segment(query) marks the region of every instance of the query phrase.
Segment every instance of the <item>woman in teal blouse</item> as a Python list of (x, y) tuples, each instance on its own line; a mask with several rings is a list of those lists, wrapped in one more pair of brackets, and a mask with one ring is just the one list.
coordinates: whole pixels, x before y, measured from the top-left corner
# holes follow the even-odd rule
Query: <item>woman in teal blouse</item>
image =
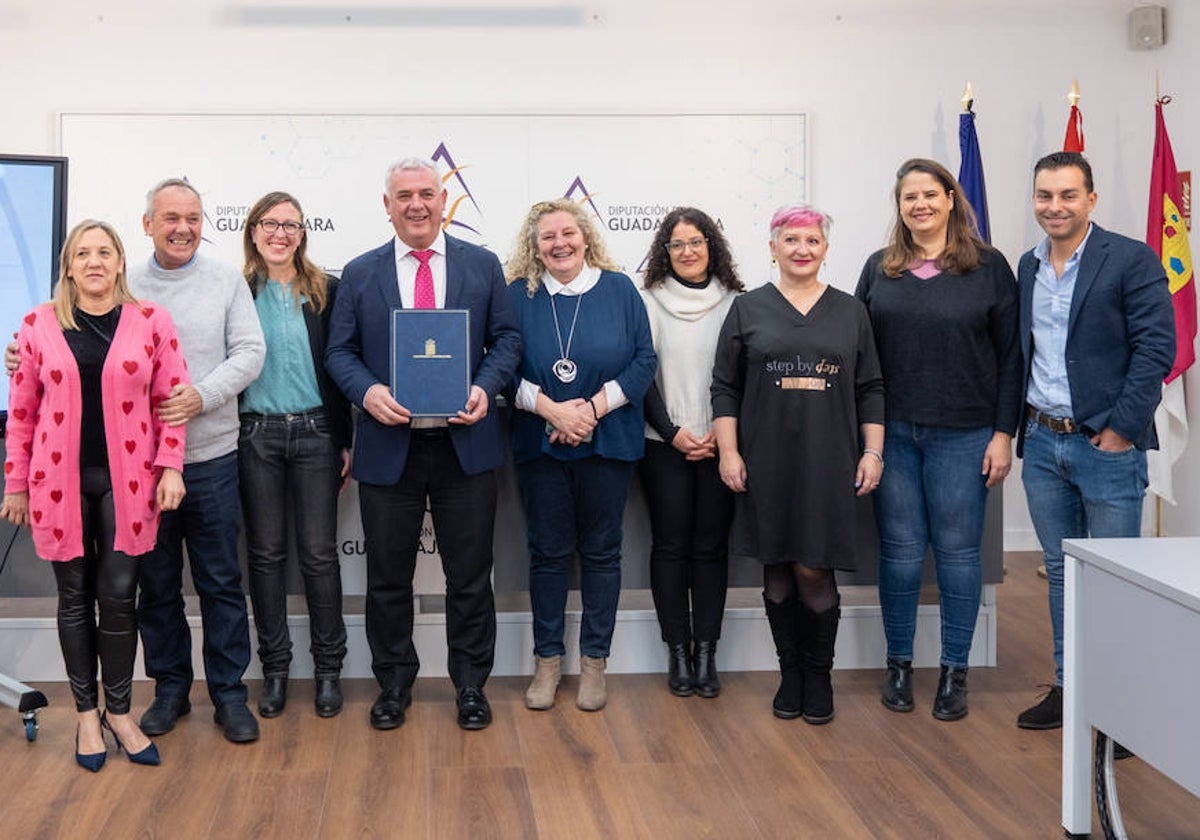
[(295, 544), (309, 612), (311, 645), (316, 680), (315, 707), (319, 717), (337, 716), (343, 706), (339, 678), (346, 647), (339, 560), (336, 544), (337, 498), (349, 475), (350, 424), (347, 402), (326, 374), (322, 361), (329, 317), (336, 292), (336, 279), (327, 276), (306, 257), (307, 234), (299, 201), (285, 192), (270, 192), (251, 208), (244, 231), (245, 275), (253, 293), (268, 350), (261, 376), (244, 391), (240, 404), (239, 474), (245, 527), (250, 587), (264, 681), (258, 712), (265, 718), (278, 716), (285, 708), (291, 652), (286, 606), (289, 512), (295, 528)]

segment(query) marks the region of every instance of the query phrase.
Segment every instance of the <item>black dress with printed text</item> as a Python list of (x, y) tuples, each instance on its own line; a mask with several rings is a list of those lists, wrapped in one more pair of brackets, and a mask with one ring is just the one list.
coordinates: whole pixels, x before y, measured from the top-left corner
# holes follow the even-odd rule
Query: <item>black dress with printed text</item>
[(723, 326), (715, 361), (712, 388), (714, 415), (738, 418), (738, 447), (747, 468), (747, 493), (738, 494), (730, 545), (731, 557), (754, 559), (763, 564), (798, 563), (813, 569), (856, 569), (855, 507), (870, 502), (856, 496), (855, 474), (862, 449), (859, 425), (884, 422), (884, 396), (882, 376), (866, 309), (854, 297), (829, 286), (805, 316), (798, 312), (772, 283), (737, 297)]

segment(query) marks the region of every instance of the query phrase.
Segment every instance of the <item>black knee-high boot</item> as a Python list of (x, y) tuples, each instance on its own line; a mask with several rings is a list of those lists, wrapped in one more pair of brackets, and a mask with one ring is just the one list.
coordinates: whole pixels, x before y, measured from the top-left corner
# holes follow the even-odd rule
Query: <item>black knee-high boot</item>
[(780, 603), (775, 603), (764, 597), (764, 605), (774, 640), (780, 664), (781, 682), (773, 701), (773, 714), (782, 719), (794, 719), (802, 714), (805, 689), (800, 642), (797, 632), (801, 608), (798, 600), (794, 595)]
[(821, 613), (815, 613), (804, 604), (799, 604), (798, 633), (800, 640), (801, 668), (804, 673), (802, 711), (804, 721), (816, 725), (828, 723), (834, 716), (833, 692), (831, 677), (837, 633), (840, 620), (840, 595), (832, 607)]

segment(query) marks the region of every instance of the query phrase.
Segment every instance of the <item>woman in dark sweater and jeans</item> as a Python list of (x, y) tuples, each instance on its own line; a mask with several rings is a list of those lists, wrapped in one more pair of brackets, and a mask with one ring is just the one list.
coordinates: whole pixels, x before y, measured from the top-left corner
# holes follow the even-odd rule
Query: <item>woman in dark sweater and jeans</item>
[(967, 714), (967, 665), (979, 607), (982, 582), (981, 546), (988, 489), (1003, 482), (1011, 467), (1011, 440), (1019, 421), (1022, 400), (1016, 281), (1004, 257), (978, 237), (973, 211), (951, 173), (934, 161), (913, 158), (899, 168), (894, 192), (897, 214), (890, 244), (867, 259), (856, 292), (870, 313), (886, 389), (885, 473), (874, 502), (880, 539), (879, 588), (887, 646), (887, 670), (880, 699), (888, 709), (902, 713), (913, 710), (912, 672), (913, 640), (926, 549), (932, 545), (941, 604), (941, 674), (932, 714), (940, 720), (958, 720)]

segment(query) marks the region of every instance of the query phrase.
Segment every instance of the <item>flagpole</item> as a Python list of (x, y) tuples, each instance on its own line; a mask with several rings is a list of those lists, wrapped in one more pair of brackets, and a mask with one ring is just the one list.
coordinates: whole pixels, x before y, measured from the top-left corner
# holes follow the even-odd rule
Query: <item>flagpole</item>
[[(1155, 537), (1163, 537), (1163, 500), (1161, 496), (1155, 493)], [(1156, 68), (1155, 75), (1155, 100), (1156, 104), (1160, 102), (1161, 98), (1160, 89), (1160, 73)]]

